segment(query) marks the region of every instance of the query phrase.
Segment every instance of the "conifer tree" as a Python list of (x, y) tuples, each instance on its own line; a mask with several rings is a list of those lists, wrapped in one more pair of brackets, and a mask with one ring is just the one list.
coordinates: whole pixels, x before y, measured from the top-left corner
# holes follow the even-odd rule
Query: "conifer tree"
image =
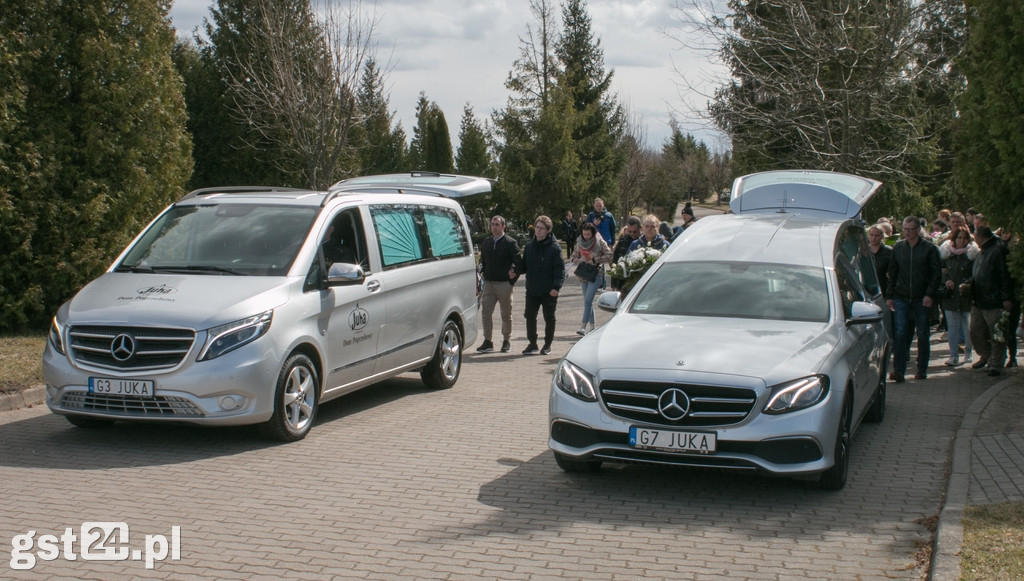
[(0, 117), (0, 236), (5, 251), (0, 258), (0, 333), (44, 328), (60, 304), (103, 270), (130, 239), (166, 204), (180, 196), (191, 169), (190, 141), (185, 130), (185, 114), (181, 80), (170, 61), (175, 36), (167, 21), (168, 2), (143, 0), (85, 0), (71, 4), (54, 0), (40, 0), (27, 3), (6, 3), (0, 18), (0, 105), (6, 113)]

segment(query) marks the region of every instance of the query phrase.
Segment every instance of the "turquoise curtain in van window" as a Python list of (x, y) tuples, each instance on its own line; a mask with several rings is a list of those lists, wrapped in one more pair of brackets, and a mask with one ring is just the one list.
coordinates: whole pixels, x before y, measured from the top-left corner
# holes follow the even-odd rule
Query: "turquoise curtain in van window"
[(415, 221), (414, 209), (409, 208), (374, 208), (372, 212), (374, 223), (378, 233), (383, 263), (385, 267), (418, 260), (424, 258)]
[(424, 216), (429, 238), (432, 256), (439, 258), (464, 255), (468, 253), (462, 228), (459, 227), (456, 216), (451, 213), (442, 211), (424, 210)]

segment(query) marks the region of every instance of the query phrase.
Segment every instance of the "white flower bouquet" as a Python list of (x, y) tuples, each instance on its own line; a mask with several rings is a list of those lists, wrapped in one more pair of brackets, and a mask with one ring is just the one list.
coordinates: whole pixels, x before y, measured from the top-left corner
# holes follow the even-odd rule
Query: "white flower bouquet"
[(647, 247), (640, 247), (624, 256), (610, 266), (609, 271), (610, 276), (622, 280), (621, 290), (624, 294), (629, 291), (643, 275), (662, 255), (662, 251)]

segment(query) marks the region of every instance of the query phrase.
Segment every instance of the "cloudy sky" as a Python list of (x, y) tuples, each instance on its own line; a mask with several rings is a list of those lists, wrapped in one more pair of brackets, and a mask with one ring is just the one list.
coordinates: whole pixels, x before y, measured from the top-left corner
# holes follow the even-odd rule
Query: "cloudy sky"
[[(379, 63), (390, 63), (389, 82), (390, 103), (410, 138), (415, 120), (415, 107), (421, 92), (442, 107), (455, 141), (464, 107), (468, 102), (479, 120), (506, 106), (509, 93), (503, 84), (520, 54), (521, 38), (526, 38), (527, 26), (537, 29), (527, 0), (376, 0), (363, 0), (364, 10), (375, 10), (379, 22), (374, 32)], [(614, 69), (614, 90), (633, 118), (640, 118), (650, 147), (658, 148), (671, 133), (668, 122), (673, 115), (685, 130), (704, 142), (714, 151), (726, 150), (729, 144), (693, 111), (704, 108), (713, 89), (724, 78), (723, 68), (711, 63), (706, 53), (685, 48), (677, 37), (696, 45), (697, 39), (683, 30), (676, 4), (689, 5), (688, 0), (586, 0), (593, 33), (602, 45), (606, 69)], [(188, 35), (209, 16), (213, 0), (175, 0), (170, 13), (179, 35)], [(560, 23), (560, 9), (555, 16)]]

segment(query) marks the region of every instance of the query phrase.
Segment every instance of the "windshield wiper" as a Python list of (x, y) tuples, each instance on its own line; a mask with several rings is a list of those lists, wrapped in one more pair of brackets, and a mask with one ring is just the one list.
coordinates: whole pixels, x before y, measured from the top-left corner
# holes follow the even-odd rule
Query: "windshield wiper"
[(154, 273), (154, 269), (148, 265), (139, 264), (134, 266), (122, 265), (118, 266), (115, 270), (115, 272), (122, 272), (145, 273)]
[(151, 275), (157, 273), (221, 273), (225, 275), (230, 275), (238, 277), (244, 277), (248, 275), (222, 266), (204, 265), (197, 265), (183, 264), (179, 265), (153, 266), (149, 264), (138, 264), (131, 266), (123, 265), (117, 267), (117, 273), (145, 273)]
[(238, 276), (246, 276), (246, 274), (239, 271), (223, 267), (211, 265), (188, 265), (190, 266), (172, 267), (166, 267), (167, 270), (181, 270), (207, 272), (216, 272)]

